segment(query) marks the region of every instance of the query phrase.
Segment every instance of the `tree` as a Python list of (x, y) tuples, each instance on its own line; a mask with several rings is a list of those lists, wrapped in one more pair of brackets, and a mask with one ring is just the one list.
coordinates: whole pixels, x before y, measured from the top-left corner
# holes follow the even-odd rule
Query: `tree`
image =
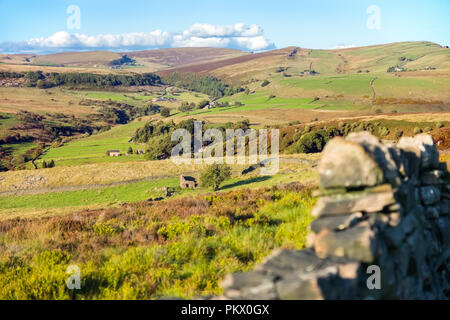
[(231, 177), (231, 167), (227, 165), (223, 164), (212, 164), (205, 169), (201, 174), (200, 178), (200, 182), (203, 187), (211, 188), (215, 191), (219, 189), (221, 183), (230, 177)]
[(169, 117), (170, 115), (170, 109), (166, 107), (162, 107), (160, 111), (161, 116), (164, 117)]
[(55, 163), (54, 160), (52, 160), (48, 163), (47, 167), (50, 168), (51, 168), (55, 167)]
[(145, 154), (145, 159), (150, 160), (159, 160), (168, 158), (171, 154), (171, 152), (175, 144), (171, 140), (171, 135), (167, 134), (156, 136), (150, 139), (148, 143), (148, 148)]
[(195, 109), (195, 103), (193, 103), (189, 104), (189, 103), (185, 101), (186, 102), (183, 102), (181, 106), (179, 108), (180, 111), (183, 112), (188, 112), (194, 109)]
[(129, 154), (133, 154), (133, 150), (131, 146), (129, 146), (127, 153)]
[(303, 134), (295, 146), (295, 152), (304, 153), (312, 153), (321, 152), (327, 142), (331, 139), (330, 135), (326, 130), (322, 130), (315, 131)]

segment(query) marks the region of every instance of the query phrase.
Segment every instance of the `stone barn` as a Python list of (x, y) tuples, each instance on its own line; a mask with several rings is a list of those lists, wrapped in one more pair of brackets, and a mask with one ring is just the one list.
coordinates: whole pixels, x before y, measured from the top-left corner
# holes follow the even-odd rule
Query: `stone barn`
[(118, 150), (110, 150), (107, 152), (108, 156), (112, 157), (116, 157), (120, 156), (120, 151)]
[(191, 188), (192, 189), (197, 187), (197, 182), (195, 178), (193, 177), (188, 176), (180, 175), (180, 187), (183, 189), (187, 188)]

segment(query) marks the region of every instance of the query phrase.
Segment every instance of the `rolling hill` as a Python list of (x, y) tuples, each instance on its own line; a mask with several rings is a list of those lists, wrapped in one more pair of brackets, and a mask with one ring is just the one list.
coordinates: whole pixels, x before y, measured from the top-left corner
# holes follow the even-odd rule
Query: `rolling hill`
[(353, 48), (332, 50), (309, 49), (297, 47), (290, 47), (257, 53), (251, 53), (238, 50), (219, 48), (175, 48), (139, 51), (125, 53), (104, 51), (78, 52), (71, 52), (43, 55), (20, 54), (14, 55), (0, 55), (0, 62), (4, 65), (12, 64), (45, 66), (86, 67), (104, 69), (111, 61), (120, 58), (123, 53), (136, 60), (139, 68), (132, 68), (136, 72), (152, 72), (159, 71), (163, 74), (176, 71), (183, 72), (190, 72), (211, 73), (219, 77), (233, 82), (248, 81), (255, 77), (269, 76), (275, 72), (274, 67), (289, 75), (296, 75), (310, 68), (322, 75), (362, 73), (385, 73), (389, 67), (397, 66), (411, 72), (436, 71), (437, 73), (450, 70), (450, 50), (435, 43), (423, 41), (424, 42), (404, 42)]
[(278, 72), (293, 76), (311, 68), (319, 74), (324, 75), (363, 73), (386, 73), (389, 67), (398, 66), (406, 71), (421, 73), (425, 71), (439, 71), (435, 73), (426, 73), (432, 75), (445, 71), (448, 76), (450, 68), (450, 50), (432, 42), (402, 42), (381, 45), (335, 50), (325, 50), (307, 49), (296, 47), (291, 47), (214, 62), (209, 61), (193, 66), (181, 66), (164, 71), (163, 73), (175, 71), (184, 72), (195, 72), (212, 73), (220, 78), (235, 82), (247, 81), (257, 77), (265, 77), (272, 76)]
[(167, 49), (150, 50), (122, 53), (118, 52), (100, 51), (78, 52), (70, 52), (42, 55), (21, 54), (13, 55), (0, 55), (0, 62), (6, 64), (31, 65), (54, 67), (68, 67), (97, 68), (101, 69), (106, 68), (111, 61), (118, 59), (124, 54), (136, 60), (139, 72), (155, 71), (200, 63), (234, 58), (236, 57), (250, 55), (245, 51), (217, 48), (172, 48)]

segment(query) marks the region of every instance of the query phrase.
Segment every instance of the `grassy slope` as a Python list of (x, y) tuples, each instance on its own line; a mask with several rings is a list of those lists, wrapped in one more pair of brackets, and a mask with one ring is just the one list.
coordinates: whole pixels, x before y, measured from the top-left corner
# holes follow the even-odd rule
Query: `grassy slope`
[[(117, 205), (121, 202), (129, 202), (145, 200), (151, 197), (162, 195), (161, 187), (166, 186), (178, 188), (178, 174), (183, 173), (198, 177), (205, 165), (177, 165), (166, 159), (166, 161), (154, 161), (94, 164), (65, 167), (58, 166), (51, 169), (28, 170), (2, 173), (1, 192), (40, 192), (36, 194), (14, 195), (0, 195), (0, 217), (5, 218), (14, 215), (60, 213), (80, 210), (81, 208)], [(300, 181), (307, 183), (315, 181), (315, 174), (307, 163), (317, 160), (317, 155), (294, 155), (286, 157), (290, 160), (281, 160), (279, 173), (273, 176), (258, 176), (258, 170), (251, 174), (239, 175), (245, 165), (233, 166), (233, 177), (222, 184), (222, 190), (231, 190), (269, 186), (291, 181)], [(207, 192), (201, 188), (191, 192), (187, 190), (178, 190), (177, 194)], [(30, 183), (30, 177), (40, 177), (41, 183)]]
[[(188, 298), (200, 295), (221, 294), (220, 282), (227, 273), (251, 268), (275, 248), (302, 248), (305, 243), (308, 225), (311, 221), (310, 210), (314, 202), (308, 192), (263, 189), (176, 200), (166, 203), (159, 203), (75, 214), (69, 216), (27, 220), (17, 224), (15, 220), (0, 222), (2, 229), (7, 231), (0, 234), (0, 243), (15, 244), (0, 251), (0, 299), (145, 299), (172, 296)], [(67, 265), (78, 265), (82, 274), (82, 290), (66, 290)], [(226, 216), (221, 209), (224, 202), (230, 209)]]
[[(63, 146), (58, 148), (52, 148), (39, 158), (42, 160), (53, 160), (57, 162), (57, 165), (69, 165), (90, 163), (95, 162), (124, 161), (125, 157), (114, 158), (106, 156), (106, 150), (119, 150), (125, 154), (130, 146), (134, 149), (144, 148), (144, 146), (128, 142), (136, 130), (144, 125), (146, 121), (135, 121), (128, 124), (115, 127), (108, 131), (104, 132), (84, 138), (74, 140), (67, 143)], [(134, 156), (126, 156), (127, 160), (133, 159), (142, 159), (142, 156)]]
[(0, 112), (15, 113), (21, 110), (42, 114), (47, 113), (63, 113), (69, 115), (85, 116), (94, 113), (95, 109), (88, 106), (80, 106), (79, 103), (82, 98), (71, 95), (61, 88), (55, 88), (44, 90), (36, 88), (8, 88), (0, 87)]
[[(162, 187), (169, 187), (177, 189), (177, 196), (189, 194), (207, 193), (207, 189), (201, 188), (194, 191), (188, 190), (182, 190), (178, 189), (179, 181), (178, 177), (170, 178), (158, 179), (127, 184), (119, 186), (60, 192), (50, 192), (38, 194), (15, 196), (0, 196), (0, 220), (8, 219), (17, 216), (45, 216), (80, 211), (87, 208), (97, 208), (116, 207), (123, 203), (143, 201), (152, 198), (163, 196)], [(253, 188), (268, 187), (282, 183), (286, 183), (295, 180), (304, 183), (312, 183), (315, 179), (315, 174), (311, 171), (298, 173), (280, 174), (272, 176), (263, 177), (251, 176), (237, 176), (224, 182), (222, 186), (221, 190), (226, 191), (237, 190), (245, 188)]]
[[(146, 121), (152, 118), (158, 118), (158, 115), (153, 117), (145, 117), (124, 125), (117, 126), (108, 131), (87, 137), (74, 140), (67, 143), (63, 146), (58, 148), (52, 148), (39, 158), (38, 164), (42, 160), (55, 160), (59, 166), (64, 165), (73, 165), (104, 162), (115, 162), (143, 160), (143, 156), (113, 157), (106, 156), (106, 150), (119, 150), (125, 154), (130, 146), (134, 149), (145, 149), (145, 145), (137, 144), (128, 142), (137, 129), (145, 125)], [(155, 95), (147, 95), (140, 93), (110, 92), (104, 91), (84, 91), (80, 92), (72, 91), (67, 91), (66, 95), (91, 99), (104, 100), (109, 100), (136, 105), (147, 105)], [(176, 109), (183, 101), (196, 103), (209, 98), (206, 94), (188, 92), (173, 93), (176, 100), (175, 102), (159, 102), (156, 104), (166, 106), (172, 109)]]

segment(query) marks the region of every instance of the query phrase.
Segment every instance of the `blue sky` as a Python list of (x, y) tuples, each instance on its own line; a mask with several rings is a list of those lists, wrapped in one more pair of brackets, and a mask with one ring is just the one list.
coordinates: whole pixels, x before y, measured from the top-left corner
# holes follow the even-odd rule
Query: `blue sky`
[[(358, 46), (401, 41), (432, 41), (444, 45), (450, 45), (450, 0), (378, 0), (317, 0), (313, 1), (293, 0), (229, 0), (223, 1), (207, 0), (126, 0), (43, 0), (35, 1), (0, 0), (0, 50), (4, 52), (42, 52), (103, 49), (118, 50), (147, 49), (163, 47), (192, 46), (215, 46), (257, 51), (284, 47), (292, 45), (309, 48), (331, 48), (341, 46)], [(80, 29), (68, 29), (67, 20), (71, 14), (65, 12), (70, 4), (80, 8)], [(368, 13), (367, 9), (374, 4), (378, 10)], [(367, 24), (367, 19), (372, 19), (371, 28)], [(111, 36), (98, 37), (103, 34)]]

